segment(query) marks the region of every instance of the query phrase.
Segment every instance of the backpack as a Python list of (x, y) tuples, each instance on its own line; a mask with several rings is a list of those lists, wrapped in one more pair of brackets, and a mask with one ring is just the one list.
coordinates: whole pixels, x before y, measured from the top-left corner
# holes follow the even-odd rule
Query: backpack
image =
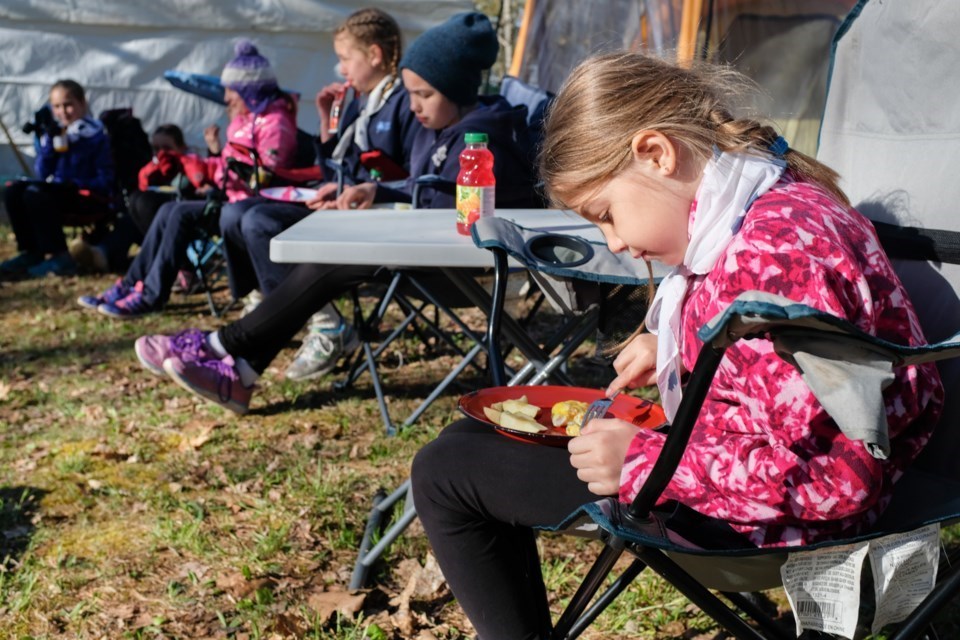
[(153, 153), (149, 138), (138, 118), (134, 117), (131, 108), (118, 108), (103, 111), (99, 116), (107, 131), (118, 184), (124, 192), (129, 193), (138, 190), (138, 174), (140, 169), (152, 159)]

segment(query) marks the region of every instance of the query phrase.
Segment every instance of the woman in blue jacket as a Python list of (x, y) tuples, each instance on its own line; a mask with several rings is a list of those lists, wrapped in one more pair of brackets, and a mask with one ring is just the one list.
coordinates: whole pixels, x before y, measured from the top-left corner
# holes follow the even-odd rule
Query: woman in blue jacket
[(19, 255), (0, 264), (0, 274), (39, 277), (49, 274), (68, 275), (76, 273), (76, 265), (68, 252), (62, 226), (73, 217), (84, 218), (104, 212), (115, 189), (115, 177), (109, 139), (101, 122), (90, 117), (83, 87), (73, 80), (59, 80), (52, 86), (49, 96), (49, 105), (54, 121), (47, 124), (39, 136), (39, 147), (35, 165), (36, 179), (16, 182), (6, 189), (5, 204), (17, 242)]
[[(527, 139), (525, 107), (514, 108), (499, 100), (478, 100), (481, 75), (495, 60), (499, 49), (495, 33), (487, 17), (474, 11), (455, 15), (446, 22), (425, 32), (413, 43), (399, 66), (410, 95), (413, 112), (431, 135), (418, 134), (412, 154), (413, 178), (424, 172), (454, 176), (465, 131), (484, 131), (495, 145), (496, 205), (518, 207), (535, 204), (534, 167), (520, 141)], [(181, 386), (236, 413), (247, 412), (255, 381), (315, 311), (357, 285), (376, 281), (387, 271), (377, 266), (301, 264), (250, 314), (210, 334), (191, 328), (172, 337), (156, 335), (139, 337), (134, 347), (142, 365), (157, 375), (169, 375)], [(319, 372), (332, 369), (351, 337), (349, 323), (343, 323), (337, 332), (330, 334), (334, 341)], [(355, 202), (362, 194), (364, 206), (386, 187), (370, 182), (345, 190), (338, 201)], [(452, 207), (454, 197), (438, 193), (431, 201), (431, 207)], [(409, 198), (409, 184), (397, 193)]]

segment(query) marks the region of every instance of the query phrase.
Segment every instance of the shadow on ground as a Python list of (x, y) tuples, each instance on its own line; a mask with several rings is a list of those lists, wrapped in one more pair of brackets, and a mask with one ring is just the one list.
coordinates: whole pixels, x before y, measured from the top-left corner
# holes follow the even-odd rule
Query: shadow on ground
[(15, 486), (0, 488), (0, 572), (17, 566), (21, 557), (28, 547), (35, 528), (34, 520), (39, 510), (41, 500), (47, 492), (33, 487)]

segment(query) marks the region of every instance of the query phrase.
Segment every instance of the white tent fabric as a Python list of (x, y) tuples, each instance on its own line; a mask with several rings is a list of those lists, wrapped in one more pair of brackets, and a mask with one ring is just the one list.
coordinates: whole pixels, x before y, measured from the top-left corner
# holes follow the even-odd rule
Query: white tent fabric
[[(818, 158), (840, 173), (841, 185), (859, 211), (873, 220), (915, 227), (960, 232), (960, 180), (955, 176), (960, 154), (960, 76), (956, 71), (960, 56), (955, 37), (960, 30), (960, 15), (955, 0), (890, 1), (862, 0), (848, 19), (849, 29), (838, 39), (822, 124)], [(927, 340), (942, 341), (954, 333), (960, 313), (960, 266), (930, 262), (901, 265), (898, 272), (917, 305)], [(928, 464), (954, 474), (958, 470), (956, 460), (941, 457), (957, 450), (960, 433), (956, 428), (937, 432), (925, 454)], [(956, 388), (960, 375), (960, 359), (940, 362), (941, 375), (948, 390)], [(948, 402), (941, 425), (954, 426), (960, 418), (960, 403), (948, 393)]]
[[(318, 122), (313, 97), (319, 88), (336, 79), (332, 34), (337, 25), (361, 5), (351, 1), (289, 0), (211, 0), (203, 3), (190, 0), (4, 0), (0, 5), (0, 117), (28, 163), (32, 163), (32, 138), (20, 128), (46, 100), (50, 84), (61, 78), (73, 78), (86, 87), (93, 115), (115, 107), (131, 107), (149, 132), (160, 123), (171, 122), (183, 127), (190, 144), (203, 148), (202, 130), (215, 121), (225, 128), (226, 120), (221, 106), (172, 87), (161, 75), (169, 68), (217, 76), (233, 53), (233, 42), (239, 37), (250, 37), (273, 65), (282, 87), (302, 93), (298, 122), (303, 130), (314, 132)], [(380, 0), (375, 4), (398, 19), (407, 44), (419, 33), (455, 13), (473, 9), (471, 0)], [(0, 132), (0, 175), (23, 173), (6, 136)]]

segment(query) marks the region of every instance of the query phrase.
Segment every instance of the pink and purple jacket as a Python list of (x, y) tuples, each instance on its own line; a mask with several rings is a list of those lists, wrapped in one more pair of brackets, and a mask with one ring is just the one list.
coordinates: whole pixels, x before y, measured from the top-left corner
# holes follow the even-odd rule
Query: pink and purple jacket
[[(887, 460), (873, 459), (862, 443), (846, 439), (803, 381), (796, 369), (773, 353), (770, 342), (762, 340), (741, 340), (729, 348), (714, 380), (681, 463), (662, 500), (676, 500), (708, 516), (725, 520), (759, 546), (799, 545), (855, 532), (875, 521), (889, 503), (893, 484), (926, 444), (942, 407), (943, 391), (936, 368), (931, 364), (898, 368), (893, 382), (884, 392), (892, 452)], [(815, 185), (785, 179), (751, 204), (742, 227), (711, 272), (690, 282), (682, 313), (681, 355), (685, 369), (692, 369), (701, 345), (697, 330), (730, 304), (739, 293), (751, 289), (778, 294), (846, 319), (873, 336), (910, 345), (925, 343), (917, 317), (868, 220)], [(621, 476), (620, 501), (629, 502), (635, 497), (660, 452), (665, 434), (641, 430), (630, 445)]]
[[(227, 159), (232, 157), (246, 164), (252, 164), (247, 154), (233, 147), (229, 142), (235, 142), (246, 147), (256, 149), (261, 163), (267, 169), (292, 167), (296, 158), (297, 140), (296, 111), (286, 99), (280, 98), (271, 103), (260, 115), (248, 113), (234, 117), (228, 125), (225, 145), (220, 156), (207, 158), (209, 174), (213, 175), (214, 184), (221, 186)], [(249, 197), (252, 193), (250, 186), (231, 173), (227, 178), (226, 191), (228, 202), (235, 202)]]

